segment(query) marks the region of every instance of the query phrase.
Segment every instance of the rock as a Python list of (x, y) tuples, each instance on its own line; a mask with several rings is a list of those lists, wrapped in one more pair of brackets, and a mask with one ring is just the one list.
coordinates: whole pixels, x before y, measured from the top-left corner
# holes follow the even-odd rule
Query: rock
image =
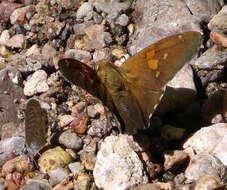
[(83, 50), (70, 49), (66, 51), (65, 54), (67, 57), (71, 57), (77, 60), (78, 60), (83, 63), (86, 63), (91, 60), (92, 57), (91, 56), (90, 52)]
[(4, 32), (3, 30), (0, 36), (0, 44), (6, 46), (7, 46), (8, 40), (10, 39), (10, 35), (8, 30), (4, 30)]
[(76, 36), (83, 35), (85, 34), (85, 29), (88, 27), (93, 25), (94, 23), (92, 20), (91, 21), (87, 21), (82, 23), (76, 24), (73, 26), (73, 30)]
[(29, 57), (29, 56), (33, 57), (31, 56), (41, 56), (40, 49), (37, 44), (32, 45), (29, 49), (28, 48), (25, 54), (25, 56)]
[(57, 168), (57, 169), (50, 170), (48, 173), (48, 174), (50, 178), (49, 181), (50, 179), (50, 183), (53, 187), (54, 186), (58, 184), (65, 179), (68, 179), (69, 177), (69, 172), (65, 169), (61, 168)]
[(43, 46), (42, 51), (42, 55), (45, 60), (50, 61), (55, 57), (57, 53), (56, 49), (52, 47), (49, 43), (47, 43)]
[(211, 190), (218, 188), (221, 182), (221, 179), (217, 176), (203, 175), (205, 176), (201, 176), (196, 182), (196, 184), (194, 190), (202, 190), (205, 189), (203, 190), (213, 189)]
[(24, 186), (21, 188), (19, 189), (22, 190), (52, 190), (52, 188), (50, 184), (43, 180), (39, 180), (32, 179), (28, 180), (28, 184)]
[(13, 36), (8, 40), (6, 45), (8, 46), (6, 47), (15, 48), (23, 48), (25, 43), (25, 36), (22, 34), (17, 34)]
[[(227, 117), (227, 91), (223, 91), (219, 90), (207, 96), (209, 97), (205, 100), (203, 105), (202, 106), (202, 117), (203, 121), (211, 123), (217, 123), (224, 122)], [(218, 119), (219, 117), (220, 115), (220, 119)], [(221, 118), (221, 121), (220, 120)]]
[(64, 22), (61, 22), (57, 20), (56, 20), (52, 22), (48, 22), (44, 27), (44, 32), (48, 39), (51, 40), (53, 39), (60, 34), (64, 27), (65, 26)]
[(205, 175), (209, 175), (217, 177), (220, 177), (221, 181), (223, 178), (223, 181), (227, 173), (226, 167), (222, 164), (220, 160), (210, 154), (206, 152), (203, 152), (196, 155), (191, 159), (189, 164), (185, 172), (186, 179), (187, 178), (191, 180), (197, 180), (201, 177)]
[[(95, 0), (93, 3), (93, 4), (98, 11), (101, 11), (110, 15), (110, 17), (114, 17), (118, 16), (120, 12), (125, 11), (130, 8), (131, 4), (131, 2), (132, 1), (128, 0), (122, 2), (118, 1), (101, 0), (100, 0)], [(115, 15), (117, 16), (114, 16)]]
[(96, 25), (97, 24), (101, 24), (103, 20), (103, 17), (96, 12), (93, 12), (93, 19)]
[(223, 76), (224, 68), (223, 69), (217, 70), (213, 70), (209, 71), (205, 70), (200, 70), (198, 73), (198, 75), (200, 79), (203, 86), (204, 87), (206, 87), (210, 84), (208, 83), (214, 82), (220, 80), (222, 80)]
[(227, 19), (226, 15), (227, 11), (227, 6), (225, 5), (218, 14), (213, 17), (208, 24), (208, 28), (211, 30), (221, 31), (219, 32), (224, 33), (227, 31)]
[(179, 150), (174, 150), (176, 151), (165, 153), (167, 154), (164, 154), (165, 161), (164, 164), (165, 170), (169, 170), (174, 172), (175, 171), (179, 169), (180, 167), (186, 163), (189, 157), (187, 153), (184, 152)]
[[(136, 1), (135, 10), (133, 16), (135, 20), (136, 25), (135, 26), (135, 31), (131, 37), (130, 35), (129, 41), (127, 45), (128, 52), (133, 55), (148, 46), (168, 36), (187, 31), (200, 31), (199, 23), (191, 14), (189, 10), (184, 1), (179, 0), (173, 1), (164, 0), (162, 1), (156, 0), (152, 0), (148, 1), (146, 0)], [(165, 14), (165, 16), (162, 15)]]
[(23, 4), (16, 3), (8, 1), (2, 1), (0, 4), (0, 21), (3, 22), (7, 22), (10, 18), (10, 16), (14, 10), (18, 8), (23, 6)]
[(196, 97), (197, 93), (197, 90), (194, 81), (193, 73), (192, 69), (190, 65), (186, 64), (174, 77), (167, 85), (167, 87), (163, 97), (161, 101), (156, 110), (157, 115), (158, 114), (162, 114), (175, 110), (184, 108), (192, 103)]
[(13, 159), (6, 162), (2, 167), (2, 174), (3, 176), (7, 176), (9, 174), (14, 173), (12, 172), (27, 173), (33, 171), (34, 167), (33, 163), (32, 163), (27, 155), (22, 155), (17, 157), (16, 157)]
[(106, 120), (93, 120), (91, 123), (91, 125), (87, 133), (89, 135), (93, 137), (100, 137), (100, 138), (106, 134), (107, 134), (108, 128), (109, 127)]
[(39, 159), (38, 162), (39, 168), (40, 166), (40, 171), (44, 173), (48, 173), (51, 170), (63, 167), (72, 162), (72, 158), (69, 153), (68, 153), (65, 151), (60, 147), (55, 147), (57, 148), (50, 149), (44, 152)]
[(125, 56), (129, 54), (125, 54), (127, 53), (122, 49), (118, 48), (112, 50), (112, 55), (118, 59), (120, 59)]
[(221, 46), (226, 48), (227, 46), (227, 36), (218, 32), (214, 31), (211, 31), (210, 35), (210, 39), (216, 44), (221, 45)]
[(82, 148), (83, 144), (83, 143), (80, 137), (74, 132), (72, 132), (74, 131), (70, 129), (65, 131), (60, 135), (59, 140), (60, 144), (61, 144), (70, 149), (79, 150)]
[(161, 190), (160, 186), (157, 184), (152, 183), (148, 183), (148, 184), (143, 185), (133, 188), (133, 190)]
[(120, 15), (117, 19), (115, 23), (120, 25), (123, 26), (127, 26), (129, 22), (129, 19), (127, 15), (125, 14), (121, 14), (123, 15)]
[(227, 166), (227, 156), (226, 158), (227, 151), (225, 147), (226, 147), (227, 139), (226, 137), (227, 133), (227, 124), (225, 123), (221, 123), (210, 126), (202, 128), (198, 131), (184, 143), (183, 148), (186, 149), (191, 148), (197, 153), (201, 153), (205, 151), (210, 153), (220, 159), (223, 164)]
[(97, 159), (93, 173), (96, 185), (100, 188), (107, 189), (127, 189), (136, 185), (143, 184), (148, 182), (148, 177), (147, 179), (146, 173), (143, 168), (143, 165), (135, 151), (139, 151), (140, 147), (134, 142), (133, 142), (131, 138), (126, 135), (122, 135), (118, 137), (116, 136), (111, 136), (107, 137), (101, 145), (101, 147), (97, 155)]
[(64, 9), (69, 10), (75, 8), (77, 9), (79, 6), (81, 1), (79, 0), (73, 0), (75, 1), (67, 0), (64, 0), (60, 1), (60, 2), (63, 8), (66, 8)]
[(87, 113), (90, 118), (95, 118), (99, 116), (97, 115), (101, 114), (95, 109), (93, 105), (89, 105), (87, 108), (87, 112), (89, 113)]
[(70, 163), (69, 165), (69, 169), (70, 169), (74, 176), (78, 176), (80, 173), (85, 171), (84, 168), (84, 166), (80, 163), (82, 162), (73, 162), (75, 163)]
[[(17, 136), (18, 135), (17, 124), (17, 118), (15, 114), (15, 117), (10, 118), (10, 120), (14, 120), (14, 122), (8, 122), (2, 125), (1, 124), (0, 126), (0, 130), (1, 134), (0, 136), (1, 140), (2, 140), (13, 137), (13, 136)], [(5, 115), (1, 113), (0, 114), (0, 120), (1, 120), (1, 116)], [(1, 123), (5, 121), (1, 121), (0, 123), (0, 125)], [(1, 95), (0, 97), (1, 99)], [(4, 98), (3, 99), (4, 101)]]
[(43, 70), (37, 70), (39, 71), (34, 72), (31, 77), (32, 78), (29, 78), (25, 84), (24, 90), (24, 94), (27, 96), (31, 96), (38, 93), (45, 92), (49, 89), (49, 87), (47, 83), (47, 73)]
[(221, 6), (218, 1), (214, 0), (197, 1), (195, 0), (188, 0), (184, 2), (186, 3), (188, 8), (189, 8), (193, 15), (194, 16), (198, 19), (200, 23), (203, 22), (204, 22), (208, 23), (215, 14), (217, 14), (217, 11), (220, 10)]
[(87, 116), (87, 114), (83, 113), (85, 114), (80, 114), (71, 122), (70, 127), (75, 130), (75, 132), (79, 134), (83, 134), (85, 133), (87, 129), (88, 121), (89, 120)]
[(85, 173), (80, 173), (73, 188), (76, 190), (90, 190), (91, 188), (91, 176)]
[(77, 11), (76, 15), (77, 19), (79, 19), (90, 20), (93, 16), (93, 8), (91, 3), (90, 2), (86, 2), (82, 4)]
[(31, 18), (32, 16), (32, 15), (35, 11), (35, 6), (33, 5), (28, 5), (28, 6), (16, 9), (17, 10), (14, 10), (10, 17), (10, 20), (11, 24), (23, 24), (25, 21), (26, 15), (30, 15)]
[(185, 129), (179, 128), (174, 127), (169, 125), (164, 125), (161, 130), (161, 136), (165, 139), (169, 141), (174, 140), (179, 140), (183, 138), (186, 132)]
[(222, 65), (226, 65), (225, 64), (227, 60), (227, 52), (225, 51), (217, 50), (213, 48), (211, 48), (207, 50), (195, 61), (196, 62), (192, 65), (196, 65), (199, 69), (213, 69), (217, 68)]
[(58, 125), (62, 128), (70, 124), (74, 119), (74, 117), (70, 115), (59, 115), (58, 117), (59, 121)]
[(94, 55), (93, 53), (93, 58), (94, 62), (98, 62), (102, 60), (110, 60), (111, 58), (111, 53), (109, 48), (102, 48), (104, 49), (95, 50)]
[(8, 138), (4, 140), (0, 141), (0, 153), (1, 151), (0, 158), (0, 167), (7, 161), (13, 158), (14, 158), (19, 155), (22, 151), (24, 147), (24, 138), (20, 137), (11, 137), (13, 138)]

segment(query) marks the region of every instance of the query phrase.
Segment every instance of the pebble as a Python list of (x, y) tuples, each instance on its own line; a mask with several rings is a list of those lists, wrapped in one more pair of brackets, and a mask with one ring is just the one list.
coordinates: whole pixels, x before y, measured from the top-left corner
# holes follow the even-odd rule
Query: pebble
[(93, 8), (91, 3), (90, 2), (86, 2), (82, 4), (77, 11), (76, 15), (77, 19), (79, 19), (90, 20), (93, 16)]
[(102, 60), (110, 60), (111, 58), (111, 53), (109, 48), (102, 48), (104, 49), (95, 50), (94, 55), (93, 53), (93, 58), (94, 62), (98, 62)]
[(220, 178), (217, 176), (207, 175), (203, 175), (205, 176), (201, 176), (196, 182), (196, 184), (194, 190), (206, 190), (213, 189), (211, 190), (218, 188), (221, 182)]
[(17, 34), (13, 36), (8, 40), (7, 41), (7, 47), (14, 48), (23, 48), (25, 44), (25, 36), (22, 34)]
[(165, 154), (164, 155), (165, 160), (164, 164), (165, 170), (175, 171), (179, 169), (180, 167), (186, 163), (189, 157), (187, 153), (186, 153), (181, 150), (177, 150), (173, 151), (172, 153), (172, 151)]
[(107, 189), (127, 189), (136, 185), (143, 184), (148, 182), (148, 178), (143, 168), (143, 165), (135, 151), (137, 151), (140, 149), (136, 143), (132, 141), (132, 139), (126, 135), (118, 136), (112, 136), (106, 137), (104, 141), (101, 145), (101, 147), (97, 155), (97, 159), (93, 173), (96, 185), (100, 188)]
[(223, 33), (225, 33), (227, 30), (227, 19), (226, 15), (227, 11), (227, 5), (223, 6), (220, 12), (212, 18), (208, 24), (208, 27), (210, 30), (214, 30), (219, 31)]
[(213, 48), (211, 48), (207, 50), (195, 61), (196, 62), (192, 65), (196, 65), (199, 69), (214, 69), (219, 67), (220, 66), (225, 64), (227, 60), (227, 52), (225, 51), (218, 50)]
[(30, 18), (35, 11), (35, 6), (33, 5), (28, 5), (28, 6), (16, 9), (17, 10), (14, 10), (10, 17), (10, 20), (11, 24), (23, 24), (25, 21), (25, 17), (30, 14)]
[(221, 33), (215, 31), (211, 31), (210, 35), (210, 39), (216, 44), (221, 45), (221, 46), (226, 48), (227, 46), (227, 36)]
[(54, 186), (58, 184), (65, 179), (68, 179), (69, 177), (69, 172), (65, 169), (61, 168), (57, 168), (57, 169), (50, 170), (48, 173), (48, 174), (50, 178), (49, 180), (51, 185)]
[(25, 52), (25, 56), (29, 57), (32, 56), (41, 56), (40, 48), (39, 48), (37, 44), (32, 45), (28, 50), (27, 48), (27, 51)]
[(76, 190), (90, 190), (91, 188), (91, 176), (86, 173), (80, 173), (73, 188)]
[(66, 51), (65, 54), (67, 57), (71, 57), (83, 63), (86, 63), (91, 60), (92, 57), (90, 52), (88, 51), (82, 50), (70, 49)]
[(201, 152), (193, 157), (190, 161), (190, 162), (185, 172), (186, 179), (187, 178), (191, 180), (197, 180), (201, 177), (205, 175), (209, 175), (219, 177), (224, 180), (224, 177), (227, 173), (227, 172), (224, 165), (223, 164), (219, 159), (206, 152)]
[(60, 115), (58, 116), (59, 122), (58, 123), (59, 127), (63, 128), (64, 127), (70, 124), (74, 119), (74, 117), (70, 115)]
[(35, 95), (35, 94), (44, 92), (48, 91), (49, 87), (47, 83), (47, 73), (43, 70), (39, 70), (35, 72), (34, 72), (30, 78), (29, 78), (25, 84), (24, 89), (24, 95), (29, 96)]
[(74, 132), (72, 131), (74, 130), (69, 129), (65, 131), (59, 136), (59, 140), (60, 144), (61, 144), (70, 149), (79, 150), (82, 148), (83, 144), (83, 143), (80, 137)]
[(108, 125), (106, 120), (93, 120), (91, 123), (91, 125), (88, 130), (87, 133), (89, 135), (93, 137), (100, 137), (100, 138), (107, 133), (107, 128), (108, 128), (107, 124)]
[(70, 170), (74, 176), (78, 176), (80, 173), (85, 171), (84, 167), (81, 162), (73, 162), (75, 163), (70, 163), (68, 167), (69, 167)]
[(71, 122), (70, 127), (75, 130), (76, 133), (80, 134), (84, 134), (86, 132), (88, 124), (89, 119), (88, 118), (86, 114), (80, 114)]
[(46, 43), (43, 47), (41, 52), (42, 56), (45, 60), (49, 60), (48, 61), (53, 59), (56, 55), (57, 53), (56, 49), (51, 46), (50, 43)]
[(10, 39), (10, 35), (8, 30), (4, 30), (4, 32), (3, 30), (0, 36), (0, 44), (6, 46), (7, 46), (8, 40)]
[(97, 118), (98, 117), (100, 113), (95, 109), (93, 105), (89, 105), (87, 108), (87, 112), (89, 117), (92, 118)]
[(22, 190), (52, 190), (52, 189), (51, 185), (44, 180), (40, 180), (30, 179), (29, 181), (28, 179), (28, 184), (24, 186), (21, 188), (19, 189)]
[(225, 123), (217, 123), (219, 124), (212, 125), (208, 127), (204, 127), (202, 128), (198, 131), (184, 143), (183, 148), (185, 149), (192, 148), (196, 153), (200, 153), (205, 152), (203, 151), (209, 152), (221, 160), (222, 163), (227, 166), (227, 159), (226, 155), (227, 155), (226, 149), (227, 137), (226, 139), (227, 131), (227, 124)]
[(69, 153), (68, 153), (62, 149), (62, 148), (58, 146), (58, 147), (53, 148), (46, 151), (42, 154), (38, 161), (38, 164), (40, 168), (40, 171), (44, 173), (48, 173), (51, 170), (63, 167), (67, 165), (72, 162), (72, 158)]
[(125, 14), (121, 14), (123, 15), (120, 15), (117, 19), (115, 23), (120, 25), (123, 26), (127, 26), (129, 22), (129, 19), (127, 15)]

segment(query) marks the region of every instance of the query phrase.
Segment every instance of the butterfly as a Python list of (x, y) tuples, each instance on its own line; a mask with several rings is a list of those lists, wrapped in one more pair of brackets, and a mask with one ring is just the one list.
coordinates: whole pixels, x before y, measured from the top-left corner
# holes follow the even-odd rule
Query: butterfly
[(32, 158), (36, 156), (36, 155), (43, 147), (46, 143), (47, 132), (48, 128), (48, 121), (47, 114), (45, 110), (41, 108), (39, 101), (33, 98), (33, 99), (28, 100), (26, 107), (25, 116), (25, 143), (27, 151)]
[(150, 124), (150, 119), (162, 97), (167, 83), (172, 79), (177, 72), (186, 62), (190, 60), (197, 51), (201, 43), (201, 34), (198, 32), (191, 31), (165, 38), (147, 47), (133, 56), (126, 60), (124, 64), (120, 67), (115, 66), (114, 64), (105, 60), (98, 62), (98, 67), (97, 71), (94, 70), (77, 60), (70, 58), (66, 58), (60, 59), (58, 63), (60, 71), (66, 79), (72, 83), (81, 87), (98, 98), (112, 111), (118, 114), (125, 127), (125, 132), (129, 134), (136, 134), (139, 130), (148, 128)]

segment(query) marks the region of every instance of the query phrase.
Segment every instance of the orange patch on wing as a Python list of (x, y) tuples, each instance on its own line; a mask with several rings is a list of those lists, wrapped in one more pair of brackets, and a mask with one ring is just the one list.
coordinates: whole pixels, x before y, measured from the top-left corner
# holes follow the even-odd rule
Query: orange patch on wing
[(160, 74), (160, 71), (157, 71), (155, 77), (158, 78)]
[(80, 75), (84, 78), (85, 78), (85, 74), (82, 72), (80, 72)]
[(164, 53), (163, 58), (165, 61), (167, 59), (168, 55), (168, 53)]
[(155, 52), (154, 47), (153, 49), (151, 45), (150, 49), (146, 54), (146, 60), (149, 60), (153, 58), (155, 54)]
[(158, 60), (156, 59), (150, 59), (152, 60), (148, 60), (148, 65), (150, 69), (155, 70), (158, 68)]

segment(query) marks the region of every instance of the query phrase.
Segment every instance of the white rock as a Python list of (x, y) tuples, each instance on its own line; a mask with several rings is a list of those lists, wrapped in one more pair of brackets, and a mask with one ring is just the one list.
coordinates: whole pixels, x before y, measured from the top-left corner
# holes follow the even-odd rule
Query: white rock
[(30, 79), (26, 81), (24, 89), (24, 94), (27, 96), (31, 96), (38, 93), (45, 92), (49, 89), (49, 87), (47, 83), (47, 73), (43, 70), (39, 70), (35, 72), (34, 72)]
[(101, 148), (97, 155), (97, 159), (93, 173), (95, 181), (97, 187), (102, 188), (105, 190), (109, 189), (120, 190), (128, 189), (136, 185), (143, 184), (148, 182), (148, 178), (144, 169), (143, 170), (143, 165), (136, 152), (140, 150), (139, 145), (134, 142), (129, 136), (125, 135), (119, 136), (111, 136), (107, 137), (101, 145)]

